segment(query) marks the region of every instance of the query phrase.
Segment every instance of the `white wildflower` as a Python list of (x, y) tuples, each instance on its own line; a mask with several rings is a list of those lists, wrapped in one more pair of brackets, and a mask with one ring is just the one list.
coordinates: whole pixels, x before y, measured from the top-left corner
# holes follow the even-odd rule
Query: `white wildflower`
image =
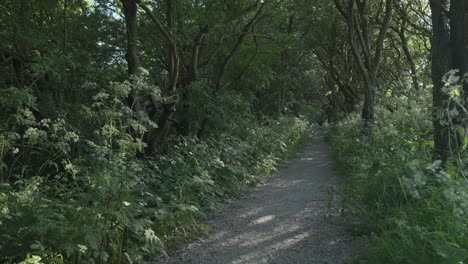
[(88, 248), (87, 247), (87, 246), (79, 244), (77, 245), (80, 253), (85, 254)]
[(155, 234), (155, 232), (150, 228), (149, 228), (145, 230), (144, 233), (146, 240), (151, 243), (153, 242), (157, 242), (159, 239)]

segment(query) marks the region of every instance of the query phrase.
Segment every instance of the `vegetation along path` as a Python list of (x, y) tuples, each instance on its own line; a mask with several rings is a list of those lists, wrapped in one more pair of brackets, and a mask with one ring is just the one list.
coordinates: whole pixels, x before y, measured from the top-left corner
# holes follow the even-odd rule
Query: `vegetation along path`
[(317, 135), (309, 146), (293, 160), (287, 162), (287, 167), (281, 170), (264, 185), (258, 188), (250, 195), (236, 202), (229, 208), (213, 219), (209, 223), (213, 229), (213, 234), (207, 238), (190, 244), (180, 255), (167, 259), (166, 263), (170, 264), (179, 263), (214, 263), (225, 264), (256, 263), (350, 263), (354, 255), (361, 250), (366, 242), (362, 239), (353, 237), (345, 232), (339, 213), (339, 197), (330, 190), (336, 190), (341, 182), (334, 170), (334, 166), (329, 149), (322, 136)]

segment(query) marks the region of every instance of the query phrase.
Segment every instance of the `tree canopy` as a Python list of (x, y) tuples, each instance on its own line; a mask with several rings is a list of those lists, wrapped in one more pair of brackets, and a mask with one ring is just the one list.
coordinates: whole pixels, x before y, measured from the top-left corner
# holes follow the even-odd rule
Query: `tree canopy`
[[(203, 232), (203, 215), (221, 201), (225, 201), (260, 181), (261, 177), (273, 169), (275, 161), (296, 148), (309, 133), (307, 122), (325, 124), (345, 150), (347, 145), (337, 134), (352, 142), (353, 128), (374, 147), (386, 122), (396, 126), (406, 123), (412, 137), (393, 142), (419, 141), (428, 157), (426, 162), (440, 161), (440, 170), (464, 176), (468, 99), (468, 3), (464, 0), (313, 0), (163, 0), (3, 0), (0, 6), (0, 262), (12, 263), (39, 257), (48, 263), (132, 263), (149, 259)], [(461, 263), (466, 260), (467, 244), (457, 244)], [(369, 166), (377, 169), (380, 160)]]

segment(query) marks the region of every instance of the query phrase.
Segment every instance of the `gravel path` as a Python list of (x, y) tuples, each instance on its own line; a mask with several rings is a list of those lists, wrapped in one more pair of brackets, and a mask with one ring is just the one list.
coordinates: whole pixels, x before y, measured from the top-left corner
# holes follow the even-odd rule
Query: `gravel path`
[(296, 159), (286, 162), (286, 167), (271, 177), (267, 183), (259, 187), (249, 195), (235, 202), (208, 222), (213, 230), (212, 234), (206, 238), (191, 244), (179, 255), (168, 258), (162, 263), (171, 264), (187, 264), (191, 263), (204, 264), (255, 264), (259, 263), (280, 264), (350, 263), (354, 255), (365, 246), (365, 240), (361, 238), (354, 238), (345, 232), (339, 212), (339, 205), (340, 197), (330, 190), (337, 189), (341, 183), (333, 168), (334, 166), (328, 147), (321, 135), (316, 135), (311, 145), (298, 155)]

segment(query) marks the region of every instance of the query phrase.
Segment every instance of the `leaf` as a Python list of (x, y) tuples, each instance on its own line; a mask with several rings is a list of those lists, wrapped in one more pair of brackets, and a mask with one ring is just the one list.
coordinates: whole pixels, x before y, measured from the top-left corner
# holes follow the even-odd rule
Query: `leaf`
[(34, 243), (30, 245), (30, 249), (34, 250), (41, 251), (41, 252), (45, 250), (45, 248), (41, 243), (40, 241), (35, 241)]
[(449, 264), (463, 264), (466, 259), (467, 261), (468, 257), (468, 250), (462, 248), (458, 245), (454, 243), (447, 242), (445, 243), (437, 241), (432, 241), (431, 243), (439, 256), (440, 256), (446, 260), (444, 263)]

